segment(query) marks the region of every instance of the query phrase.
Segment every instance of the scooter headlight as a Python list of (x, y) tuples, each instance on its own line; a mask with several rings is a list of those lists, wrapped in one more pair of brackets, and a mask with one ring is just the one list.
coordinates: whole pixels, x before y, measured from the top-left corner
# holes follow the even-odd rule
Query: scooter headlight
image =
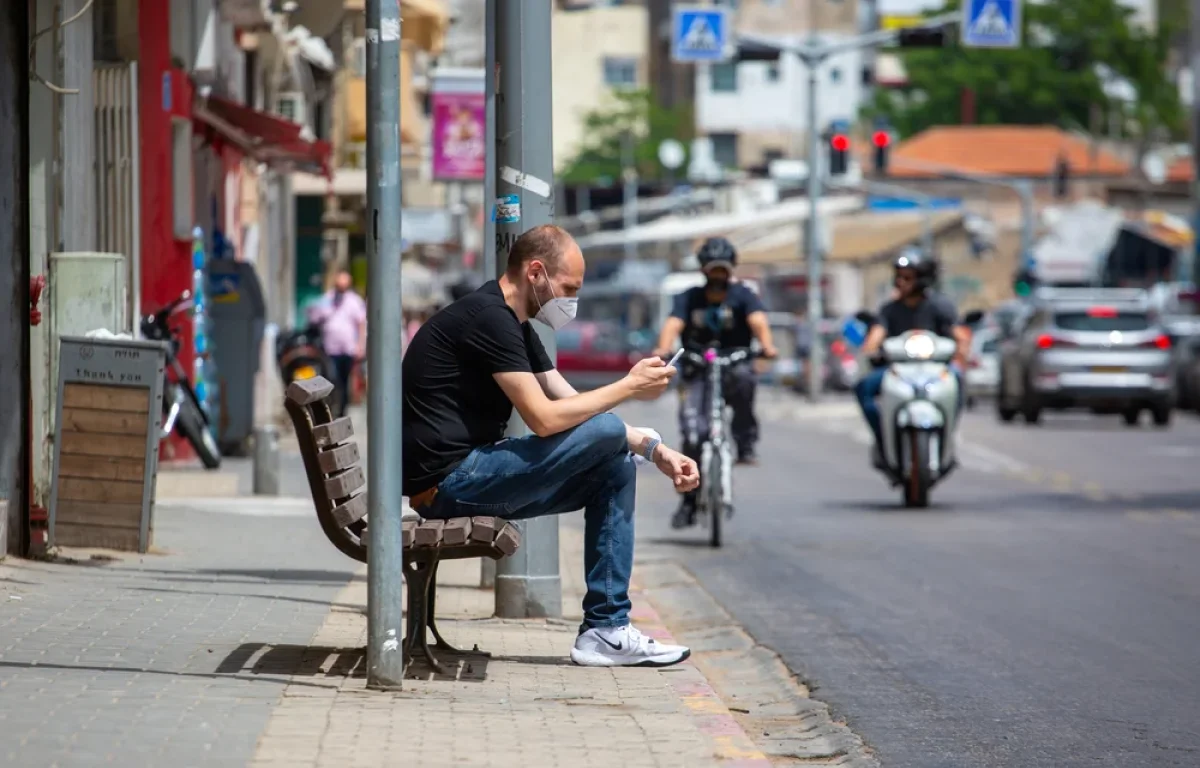
[(911, 359), (925, 360), (931, 358), (934, 352), (935, 346), (932, 336), (922, 334), (912, 336), (905, 341), (904, 348), (906, 355)]

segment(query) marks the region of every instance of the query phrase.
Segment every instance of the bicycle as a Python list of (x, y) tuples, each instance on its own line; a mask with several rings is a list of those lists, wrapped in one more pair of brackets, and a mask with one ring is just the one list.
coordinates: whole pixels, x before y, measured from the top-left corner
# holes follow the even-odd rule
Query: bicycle
[(710, 545), (715, 548), (721, 547), (723, 519), (733, 516), (732, 470), (734, 461), (732, 441), (728, 437), (728, 431), (723, 384), (725, 371), (734, 365), (761, 356), (758, 352), (742, 347), (721, 355), (716, 346), (709, 346), (702, 352), (686, 349), (683, 356), (689, 363), (705, 369), (707, 378), (707, 404), (709, 415), (709, 428), (707, 437), (701, 445), (700, 470), (701, 486), (697, 501), (697, 515), (709, 522)]

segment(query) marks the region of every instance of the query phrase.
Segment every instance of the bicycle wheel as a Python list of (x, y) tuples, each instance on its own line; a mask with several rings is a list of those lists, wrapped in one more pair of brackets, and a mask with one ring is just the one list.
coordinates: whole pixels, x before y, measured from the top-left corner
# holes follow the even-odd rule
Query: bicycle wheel
[(702, 478), (707, 509), (710, 517), (710, 545), (716, 549), (722, 546), (722, 528), (724, 515), (723, 482), (721, 467), (721, 450), (712, 450)]

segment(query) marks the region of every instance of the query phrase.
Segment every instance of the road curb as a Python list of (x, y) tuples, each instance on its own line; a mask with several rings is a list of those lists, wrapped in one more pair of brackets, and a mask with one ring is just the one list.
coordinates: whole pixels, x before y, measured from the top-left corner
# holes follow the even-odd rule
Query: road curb
[[(713, 742), (715, 756), (731, 768), (770, 768), (772, 763), (743, 729), (731, 711), (705, 677), (700, 669), (693, 664), (686, 664), (665, 677), (692, 717), (697, 729)], [(635, 607), (631, 612), (631, 618), (644, 633), (667, 644), (677, 642), (648, 598), (638, 586), (631, 586), (631, 594), (635, 599)]]
[(879, 764), (868, 747), (846, 724), (833, 719), (827, 705), (810, 697), (808, 687), (796, 678), (775, 651), (757, 643), (699, 583), (683, 564), (673, 559), (639, 562), (636, 575), (641, 608), (665, 639), (673, 636), (693, 649), (692, 662), (703, 676), (707, 687), (719, 700), (721, 712), (736, 722), (738, 733), (748, 740), (762, 760), (747, 765), (774, 765), (839, 766), (846, 768), (878, 768)]

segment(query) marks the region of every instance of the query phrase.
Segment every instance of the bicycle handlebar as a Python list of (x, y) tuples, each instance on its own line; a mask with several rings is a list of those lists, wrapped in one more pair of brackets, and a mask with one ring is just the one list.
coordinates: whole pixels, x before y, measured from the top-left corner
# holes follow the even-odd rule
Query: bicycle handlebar
[(736, 348), (724, 354), (715, 348), (707, 348), (702, 351), (694, 349), (685, 349), (683, 358), (700, 365), (707, 366), (718, 360), (727, 365), (732, 365), (750, 359), (763, 357), (761, 351), (757, 351), (746, 348)]

